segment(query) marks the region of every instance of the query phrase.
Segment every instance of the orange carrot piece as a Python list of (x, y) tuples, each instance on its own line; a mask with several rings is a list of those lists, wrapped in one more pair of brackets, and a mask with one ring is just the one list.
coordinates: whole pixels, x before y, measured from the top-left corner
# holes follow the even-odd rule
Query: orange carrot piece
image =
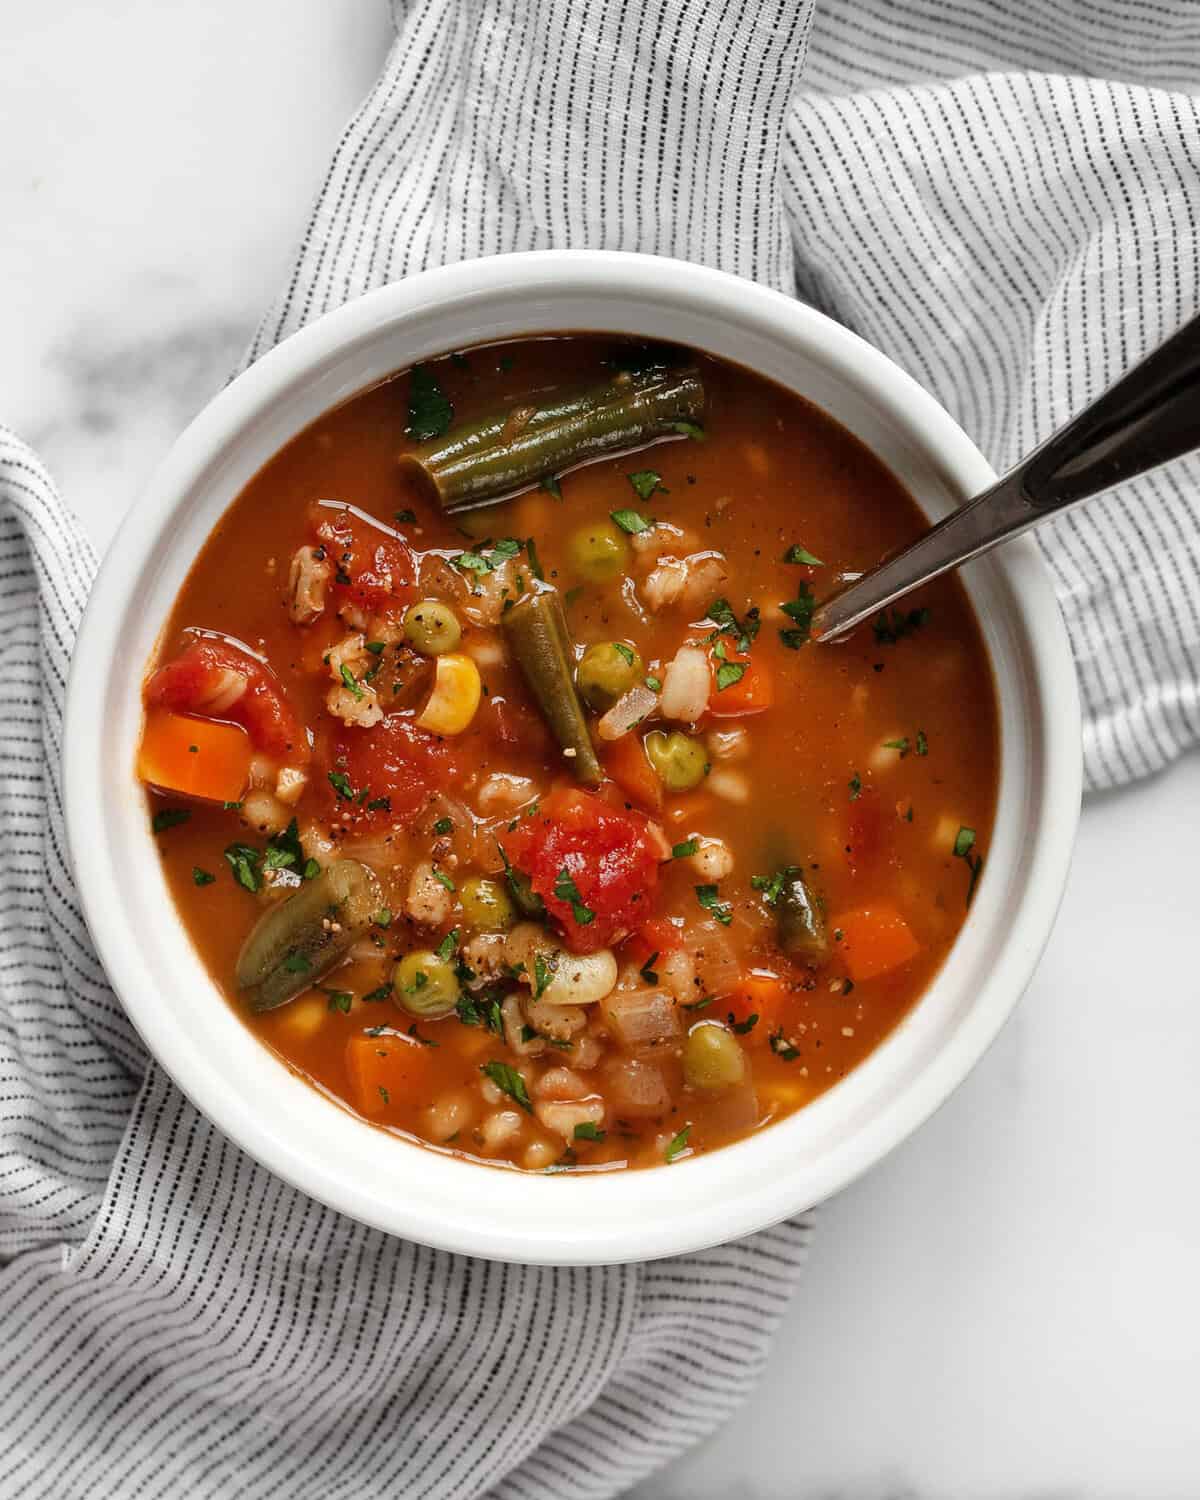
[(248, 779), (252, 748), (248, 735), (240, 726), (184, 716), (164, 709), (150, 709), (147, 714), (136, 768), (140, 779), (158, 789), (197, 799), (215, 802), (240, 801)]
[[(712, 682), (708, 711), (714, 717), (735, 717), (758, 713), (770, 707), (774, 700), (772, 675), (765, 660), (737, 653), (729, 642), (724, 641), (724, 659), (714, 656), (715, 646), (710, 652), (710, 670)], [(721, 668), (743, 666), (742, 676), (735, 682), (730, 682), (723, 688), (719, 686)]]
[(364, 1032), (352, 1037), (346, 1045), (345, 1060), (355, 1105), (363, 1116), (375, 1117), (385, 1114), (394, 1100), (426, 1088), (430, 1063), (429, 1050), (418, 1042), (400, 1035), (370, 1036)]
[(727, 1014), (732, 1015), (735, 1023), (744, 1024), (753, 1016), (759, 1017), (752, 1029), (743, 1035), (749, 1045), (765, 1044), (770, 1034), (782, 1021), (782, 1011), (787, 992), (786, 983), (776, 975), (760, 971), (750, 971), (743, 975), (734, 992), (719, 1004), (720, 1019), (725, 1019)]
[(663, 784), (648, 760), (641, 738), (635, 732), (630, 732), (614, 742), (603, 752), (602, 760), (605, 771), (634, 804), (646, 811), (654, 813), (661, 811), (663, 804)]
[(841, 955), (851, 979), (858, 982), (876, 977), (908, 963), (920, 952), (920, 945), (914, 937), (907, 923), (894, 907), (882, 904), (846, 912), (830, 920), (829, 927), (835, 933), (843, 934), (834, 951)]

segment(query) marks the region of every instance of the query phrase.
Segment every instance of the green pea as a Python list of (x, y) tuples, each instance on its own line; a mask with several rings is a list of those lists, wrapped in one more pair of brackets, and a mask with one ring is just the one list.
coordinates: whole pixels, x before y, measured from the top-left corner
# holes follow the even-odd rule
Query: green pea
[(459, 644), (462, 632), (460, 622), (452, 609), (440, 601), (431, 599), (421, 601), (411, 606), (403, 617), (403, 629), (405, 638), (416, 650), (426, 655), (434, 656), (453, 651)]
[(395, 965), (392, 978), (395, 999), (409, 1014), (424, 1019), (436, 1019), (453, 1011), (460, 997), (460, 987), (453, 963), (429, 950), (417, 950), (406, 955)]
[(516, 912), (509, 894), (499, 882), (483, 877), (469, 877), (460, 884), (458, 893), (466, 924), (479, 931), (496, 932), (507, 930), (516, 921)]
[(570, 565), (574, 573), (591, 583), (606, 583), (620, 576), (626, 569), (629, 549), (625, 534), (613, 523), (606, 518), (576, 529), (569, 539), (567, 549)]
[(579, 692), (589, 705), (602, 713), (612, 707), (625, 693), (642, 679), (644, 671), (642, 659), (636, 649), (622, 642), (606, 642), (589, 645), (578, 665), (576, 675)]
[(709, 769), (705, 750), (701, 742), (680, 732), (665, 733), (661, 731), (653, 731), (645, 738), (645, 750), (653, 768), (665, 785), (673, 791), (690, 790), (701, 782)]
[(705, 1090), (722, 1089), (742, 1082), (746, 1072), (745, 1058), (741, 1047), (733, 1035), (719, 1022), (700, 1022), (691, 1029), (684, 1042), (682, 1060), (685, 1081), (692, 1087)]

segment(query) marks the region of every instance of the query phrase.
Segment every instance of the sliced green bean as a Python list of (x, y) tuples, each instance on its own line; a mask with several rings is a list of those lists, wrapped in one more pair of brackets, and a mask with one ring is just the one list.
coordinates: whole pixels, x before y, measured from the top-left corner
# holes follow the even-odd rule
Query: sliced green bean
[(430, 494), (448, 513), (505, 498), (547, 477), (599, 458), (633, 450), (679, 434), (679, 423), (697, 423), (703, 416), (706, 398), (703, 385), (695, 368), (665, 369), (661, 367), (638, 373), (623, 372), (601, 385), (556, 396), (537, 404), (518, 405), (453, 429), (449, 435), (419, 446), (401, 457), (401, 467), (424, 485)]
[(817, 959), (825, 957), (828, 952), (828, 938), (825, 918), (819, 903), (812, 893), (802, 874), (794, 868), (788, 868), (775, 903), (779, 948), (793, 957)]
[(502, 625), (510, 648), (521, 669), (547, 722), (564, 751), (572, 772), (579, 781), (596, 786), (603, 777), (573, 680), (573, 656), (560, 594), (556, 589), (548, 588), (524, 595), (502, 618)]
[(341, 859), (326, 866), (320, 874), (264, 913), (246, 939), (236, 965), (236, 980), (253, 1012), (275, 1009), (309, 988), (342, 959), (370, 926), (374, 915), (382, 905), (382, 892), (377, 878), (368, 867), (353, 859)]

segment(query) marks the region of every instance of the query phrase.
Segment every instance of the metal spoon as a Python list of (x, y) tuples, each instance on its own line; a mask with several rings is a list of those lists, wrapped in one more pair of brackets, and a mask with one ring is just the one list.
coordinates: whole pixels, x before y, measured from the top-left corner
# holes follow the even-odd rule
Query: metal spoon
[(1200, 318), (1195, 317), (991, 487), (930, 528), (919, 539), (827, 598), (813, 613), (810, 634), (815, 641), (831, 642), (916, 588), (1048, 518), (1200, 445)]

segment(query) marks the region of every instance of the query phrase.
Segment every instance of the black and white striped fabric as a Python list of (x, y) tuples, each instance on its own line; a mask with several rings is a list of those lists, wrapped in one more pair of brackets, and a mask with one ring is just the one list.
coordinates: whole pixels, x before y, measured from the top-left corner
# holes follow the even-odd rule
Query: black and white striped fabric
[[(269, 1176), (220, 1137), (148, 1062), (91, 952), (66, 865), (58, 772), (66, 669), (95, 560), (37, 461), (13, 436), (0, 438), (0, 1497), (435, 1498), (612, 1496), (713, 1428), (752, 1386), (802, 1261), (809, 1228), (799, 1221), (710, 1253), (647, 1266), (572, 1271), (487, 1265), (396, 1241), (332, 1214)], [(262, 324), (248, 358), (336, 303), (436, 262), (512, 249), (574, 244), (678, 254), (799, 292), (889, 351), (953, 411), (999, 467), (1009, 463), (1194, 310), (1200, 295), (1200, 14), (1193, 1), (824, 0), (814, 22), (808, 0), (599, 0), (587, 7), (560, 0), (411, 0), (396, 9), (398, 39), (383, 76), (341, 140), (280, 303)], [(1104, 787), (1154, 770), (1195, 740), (1200, 718), (1200, 465), (1190, 459), (1061, 523), (1045, 542), (1075, 646), (1085, 698), (1088, 784)]]

